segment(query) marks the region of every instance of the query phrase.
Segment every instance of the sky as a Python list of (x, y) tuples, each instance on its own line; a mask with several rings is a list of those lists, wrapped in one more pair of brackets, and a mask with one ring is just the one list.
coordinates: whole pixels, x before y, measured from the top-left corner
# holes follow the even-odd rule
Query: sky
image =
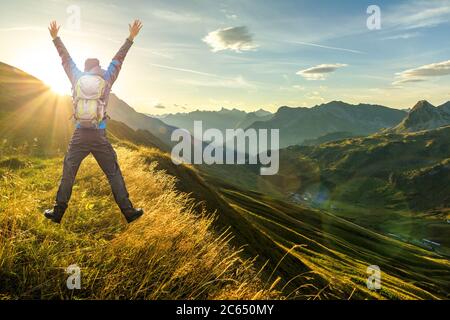
[[(158, 114), (204, 110), (218, 110), (224, 107), (252, 111), (262, 108), (274, 112), (281, 106), (308, 107), (338, 99), (349, 103), (373, 103), (401, 109), (412, 107), (418, 100), (426, 99), (436, 106), (450, 100), (450, 0), (423, 1), (419, 0), (396, 1), (376, 0), (307, 1), (297, 0), (264, 1), (260, 0), (168, 0), (126, 1), (17, 0), (0, 3), (0, 61), (13, 65), (43, 80), (59, 93), (70, 93), (70, 87), (47, 29), (49, 22), (54, 19), (62, 24), (60, 35), (74, 60), (82, 70), (85, 58), (98, 57), (105, 68), (128, 35), (128, 24), (135, 18), (141, 19), (144, 26), (129, 53), (112, 91), (141, 113)], [(376, 5), (379, 11), (368, 10), (369, 5)]]

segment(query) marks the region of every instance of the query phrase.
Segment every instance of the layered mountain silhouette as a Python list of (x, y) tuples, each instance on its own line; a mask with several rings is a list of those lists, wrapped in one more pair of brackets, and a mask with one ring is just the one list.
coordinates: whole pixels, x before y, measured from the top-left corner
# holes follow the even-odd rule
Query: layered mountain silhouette
[(385, 128), (389, 128), (396, 125), (406, 116), (406, 112), (378, 105), (361, 104), (357, 105), (353, 105), (339, 101), (334, 101), (310, 108), (301, 108), (281, 107), (269, 121), (258, 121), (249, 127), (259, 129), (264, 128), (280, 130), (280, 143), (281, 147), (299, 144), (308, 139), (315, 139), (327, 134), (335, 132), (346, 132), (356, 135), (365, 135), (373, 133)]
[(168, 125), (159, 119), (151, 117), (142, 113), (137, 112), (125, 102), (112, 93), (109, 100), (108, 107), (108, 115), (113, 119), (124, 123), (131, 128), (135, 130), (146, 130), (159, 139), (168, 145), (172, 144), (170, 137), (172, 132), (175, 128), (172, 126)]
[(435, 107), (427, 101), (423, 100), (417, 103), (409, 112), (406, 118), (399, 124), (390, 131), (397, 132), (414, 132), (418, 131), (434, 129), (438, 128), (442, 126), (450, 125), (450, 101), (438, 107)]
[(161, 117), (162, 121), (169, 125), (185, 129), (192, 133), (193, 133), (193, 129), (194, 121), (202, 121), (204, 130), (211, 128), (215, 128), (220, 130), (223, 132), (227, 129), (243, 128), (244, 129), (256, 121), (267, 121), (274, 115), (267, 111), (260, 109), (254, 112), (247, 112), (236, 109), (229, 109), (223, 108), (218, 111), (201, 111), (199, 110), (187, 113), (182, 113), (168, 114)]

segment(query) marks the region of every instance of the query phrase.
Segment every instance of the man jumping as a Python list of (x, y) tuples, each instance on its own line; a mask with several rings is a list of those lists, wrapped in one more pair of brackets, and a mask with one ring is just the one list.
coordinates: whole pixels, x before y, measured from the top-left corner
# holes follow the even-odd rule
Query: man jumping
[(134, 221), (143, 214), (143, 210), (134, 208), (130, 200), (114, 149), (106, 137), (106, 108), (111, 88), (117, 78), (126, 55), (142, 27), (142, 23), (137, 19), (129, 27), (129, 36), (112, 60), (107, 70), (101, 69), (99, 60), (94, 58), (86, 59), (83, 73), (79, 70), (70, 56), (58, 34), (60, 28), (55, 21), (50, 23), (49, 31), (58, 52), (62, 60), (62, 65), (71, 83), (74, 110), (73, 117), (76, 123), (76, 127), (64, 159), (63, 172), (56, 198), (56, 202), (53, 209), (49, 209), (44, 212), (45, 217), (56, 223), (60, 223), (71, 196), (73, 184), (80, 165), (83, 159), (91, 153), (94, 157), (107, 177), (113, 193), (115, 200), (128, 223)]

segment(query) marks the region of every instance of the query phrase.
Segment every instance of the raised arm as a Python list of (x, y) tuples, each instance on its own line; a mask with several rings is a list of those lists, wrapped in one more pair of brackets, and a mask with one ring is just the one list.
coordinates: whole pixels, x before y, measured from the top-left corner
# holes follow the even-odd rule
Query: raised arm
[(48, 29), (53, 40), (53, 42), (58, 52), (58, 53), (62, 60), (62, 64), (65, 71), (73, 86), (82, 73), (77, 67), (67, 50), (62, 41), (58, 35), (59, 30), (60, 26), (57, 25), (56, 21), (52, 21)]
[(133, 24), (129, 24), (129, 36), (125, 42), (116, 54), (112, 60), (105, 74), (105, 80), (110, 82), (111, 86), (115, 82), (121, 69), (123, 62), (130, 48), (133, 43), (135, 37), (137, 36), (143, 25), (140, 21), (136, 19)]

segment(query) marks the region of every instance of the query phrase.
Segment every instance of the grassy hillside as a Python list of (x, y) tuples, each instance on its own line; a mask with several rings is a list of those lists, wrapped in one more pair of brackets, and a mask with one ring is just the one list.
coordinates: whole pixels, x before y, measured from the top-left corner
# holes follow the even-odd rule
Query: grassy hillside
[[(281, 257), (276, 271), (287, 279), (303, 282), (300, 286), (302, 294), (308, 297), (365, 299), (365, 298), (388, 299), (421, 299), (448, 298), (450, 285), (450, 264), (449, 260), (437, 254), (374, 232), (322, 210), (309, 209), (302, 206), (287, 203), (259, 193), (240, 190), (235, 187), (223, 185), (221, 190), (225, 198), (252, 230), (255, 240), (250, 244), (262, 252), (273, 257)], [(382, 271), (382, 291), (369, 291), (365, 284), (367, 277), (366, 270), (369, 265), (378, 265)], [(272, 243), (269, 247), (259, 238), (264, 238)], [(295, 274), (296, 278), (291, 277)]]
[(308, 139), (304, 140), (301, 144), (303, 146), (310, 146), (319, 145), (324, 143), (336, 141), (351, 138), (356, 137), (356, 135), (349, 132), (342, 131), (344, 132), (333, 132), (322, 136), (315, 139)]
[(203, 171), (237, 185), (242, 185), (249, 189), (287, 197), (295, 192), (317, 205), (327, 199), (347, 201), (378, 208), (409, 209), (415, 212), (425, 211), (444, 210), (450, 207), (450, 188), (446, 182), (450, 179), (449, 163), (450, 153), (450, 126), (434, 130), (403, 134), (382, 133), (364, 137), (346, 139), (330, 142), (315, 146), (292, 146), (280, 151), (280, 170), (277, 175), (262, 177), (258, 175), (259, 170), (258, 166), (202, 166)]
[[(302, 298), (336, 298), (343, 299), (386, 298), (391, 299), (448, 298), (450, 283), (450, 263), (446, 255), (448, 227), (440, 221), (429, 217), (405, 212), (401, 215), (392, 211), (360, 206), (353, 206), (348, 203), (342, 203), (339, 209), (332, 207), (330, 203), (338, 204), (327, 199), (323, 206), (326, 210), (320, 209), (320, 205), (307, 202), (296, 204), (279, 189), (275, 190), (275, 181), (280, 186), (298, 186), (294, 170), (281, 177), (273, 177), (274, 181), (269, 182), (267, 178), (259, 176), (248, 167), (238, 166), (219, 166), (205, 173), (208, 166), (201, 166), (201, 175), (205, 177), (209, 186), (218, 192), (229, 206), (234, 210), (233, 219), (227, 221), (234, 226), (233, 233), (238, 240), (244, 238), (249, 247), (245, 250), (257, 253), (263, 262), (268, 260), (268, 276), (272, 274), (281, 276), (288, 295), (300, 288)], [(379, 265), (388, 282), (384, 284), (382, 292), (374, 292), (367, 290), (365, 283), (367, 267), (372, 264)], [(435, 251), (413, 240), (425, 235), (442, 242), (444, 247)], [(309, 180), (308, 173), (318, 172), (312, 161), (307, 168), (305, 160), (302, 182), (314, 184), (315, 180)], [(241, 183), (230, 184), (221, 182), (225, 174), (232, 176), (234, 181)], [(404, 239), (388, 234), (389, 227), (392, 232), (406, 235)], [(250, 184), (264, 193), (245, 190)], [(222, 177), (218, 179), (216, 174), (220, 167)]]
[[(215, 181), (214, 187), (202, 180), (192, 168), (173, 165), (167, 155), (157, 150), (135, 146), (131, 149), (122, 147), (118, 149), (119, 159), (133, 202), (145, 209), (146, 214), (134, 224), (127, 226), (113, 200), (106, 180), (91, 156), (82, 163), (71, 203), (61, 226), (54, 225), (42, 217), (42, 210), (52, 203), (61, 169), (61, 158), (40, 158), (12, 155), (0, 159), (1, 193), (0, 209), (4, 214), (0, 216), (0, 294), (5, 298), (87, 298), (204, 299), (279, 298), (280, 294), (274, 289), (283, 291), (287, 298), (316, 299), (379, 298), (409, 299), (446, 297), (449, 284), (449, 262), (434, 253), (382, 236), (325, 212), (287, 203), (262, 194), (246, 191)], [(383, 290), (379, 292), (368, 291), (365, 284), (365, 268), (371, 264), (378, 264), (383, 272)], [(82, 285), (85, 290), (73, 292), (66, 289), (64, 268), (76, 262), (82, 269)], [(247, 245), (240, 250), (233, 249), (240, 244)], [(208, 208), (217, 210), (214, 218)], [(230, 232), (222, 232), (228, 224)], [(267, 260), (264, 271), (258, 272)], [(189, 195), (179, 189), (190, 191)]]
[[(445, 127), (437, 130), (406, 134), (378, 134), (363, 138), (357, 138), (324, 144), (316, 147), (294, 147), (286, 149), (280, 156), (285, 162), (297, 167), (297, 172), (304, 168), (304, 163), (315, 166), (316, 181), (331, 192), (346, 186), (347, 192), (336, 195), (338, 200), (345, 200), (356, 199), (355, 194), (359, 192), (358, 202), (372, 206), (397, 208), (395, 209), (430, 210), (450, 207), (450, 187), (441, 180), (449, 181), (450, 177), (447, 163), (450, 156), (450, 127)], [(300, 188), (291, 191), (303, 191), (307, 187), (303, 184)]]
[[(159, 152), (155, 150), (132, 151), (121, 147), (118, 153), (131, 198), (136, 205), (144, 208), (146, 215), (128, 227), (113, 201), (106, 179), (91, 156), (84, 161), (80, 169), (71, 203), (61, 226), (56, 225), (43, 218), (42, 210), (52, 204), (61, 170), (61, 158), (8, 157), (0, 160), (1, 197), (0, 204), (0, 298), (10, 298), (118, 299), (251, 299), (276, 298), (280, 295), (270, 288), (271, 284), (261, 280), (251, 261), (242, 259), (239, 251), (229, 245), (230, 234), (217, 234), (211, 229), (214, 218), (210, 213), (193, 211), (194, 202), (191, 198), (175, 189), (175, 178), (155, 169), (155, 164), (147, 156)], [(82, 290), (70, 291), (65, 288), (67, 276), (64, 271), (71, 263), (81, 266)]]
[[(224, 180), (243, 189), (248, 189), (271, 195), (284, 201), (301, 204), (308, 207), (324, 209), (368, 229), (450, 257), (450, 241), (448, 235), (450, 231), (450, 225), (447, 221), (450, 217), (450, 188), (448, 182), (450, 178), (449, 162), (450, 156), (450, 126), (435, 130), (405, 134), (378, 134), (367, 137), (347, 139), (309, 147), (290, 147), (280, 152), (280, 171), (276, 176), (259, 176), (257, 167), (239, 166), (222, 166), (202, 167), (202, 171), (215, 178)], [(437, 242), (438, 246), (430, 245), (425, 240)]]

